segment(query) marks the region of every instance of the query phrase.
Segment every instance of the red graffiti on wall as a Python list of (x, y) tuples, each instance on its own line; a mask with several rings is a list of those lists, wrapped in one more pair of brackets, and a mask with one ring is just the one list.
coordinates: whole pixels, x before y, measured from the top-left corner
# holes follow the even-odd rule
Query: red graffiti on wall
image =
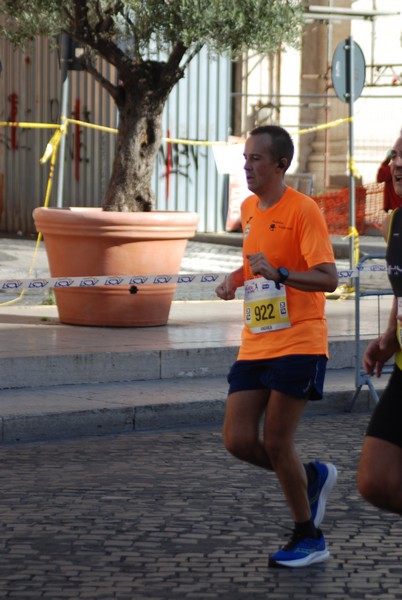
[[(17, 123), (18, 107), (18, 95), (15, 93), (11, 93), (8, 98), (10, 105), (10, 109), (8, 122)], [(12, 125), (10, 129), (11, 141), (11, 149), (14, 150), (18, 149), (17, 132), (17, 127)]]

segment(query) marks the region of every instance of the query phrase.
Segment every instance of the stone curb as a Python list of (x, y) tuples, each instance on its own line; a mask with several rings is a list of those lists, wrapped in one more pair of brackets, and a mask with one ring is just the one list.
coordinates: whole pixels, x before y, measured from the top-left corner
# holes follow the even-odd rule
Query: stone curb
[[(110, 435), (124, 433), (222, 424), (227, 390), (226, 377), (212, 377), (210, 378), (178, 379), (128, 383), (49, 387), (26, 390), (10, 390), (2, 392), (0, 403), (1, 415), (1, 443), (32, 442), (88, 436)], [(355, 391), (354, 382), (354, 371), (350, 369), (328, 371), (325, 395), (321, 402), (309, 402), (305, 415), (331, 414), (336, 415), (348, 411)], [(352, 411), (368, 411), (375, 405), (367, 386), (362, 387)], [(378, 394), (384, 387), (387, 380), (386, 376), (374, 382)]]

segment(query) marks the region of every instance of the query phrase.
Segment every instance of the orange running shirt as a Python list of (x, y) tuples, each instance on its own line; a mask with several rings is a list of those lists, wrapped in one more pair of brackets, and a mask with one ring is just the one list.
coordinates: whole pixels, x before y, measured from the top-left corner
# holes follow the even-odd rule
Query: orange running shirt
[[(244, 280), (254, 278), (245, 255), (263, 252), (270, 263), (277, 268), (284, 265), (288, 270), (305, 271), (320, 263), (335, 263), (333, 250), (324, 218), (314, 200), (288, 187), (280, 201), (270, 208), (263, 210), (258, 209), (258, 197), (254, 195), (246, 198), (241, 208), (243, 235)], [(243, 328), (241, 345), (237, 360), (254, 360), (272, 358), (294, 354), (324, 354), (328, 357), (328, 344), (327, 325), (324, 311), (325, 307), (325, 296), (323, 292), (308, 292), (285, 286), (291, 327), (257, 334), (251, 332), (247, 327)]]

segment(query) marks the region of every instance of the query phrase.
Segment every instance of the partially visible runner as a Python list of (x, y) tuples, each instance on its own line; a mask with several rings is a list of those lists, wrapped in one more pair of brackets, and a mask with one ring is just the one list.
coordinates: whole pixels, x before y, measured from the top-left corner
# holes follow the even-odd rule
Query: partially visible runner
[(402, 205), (402, 199), (396, 192), (393, 185), (391, 169), (390, 168), (390, 163), (392, 155), (392, 150), (390, 150), (378, 169), (376, 179), (378, 183), (384, 183), (383, 198), (383, 209), (385, 212), (389, 212)]
[[(324, 219), (314, 200), (285, 185), (284, 175), (291, 163), (294, 151), (293, 143), (287, 131), (276, 125), (255, 128), (246, 140), (244, 154), (247, 183), (252, 195), (244, 201), (241, 207), (243, 236), (243, 266), (232, 273), (216, 289), (217, 296), (225, 300), (233, 299), (237, 288), (245, 285), (244, 324), (239, 355), (228, 376), (229, 388), (224, 423), (224, 441), (226, 449), (237, 458), (276, 473), (294, 522), (291, 539), (285, 546), (269, 557), (269, 566), (300, 567), (327, 559), (329, 555), (323, 534), (318, 527), (324, 518), (326, 500), (337, 479), (337, 470), (333, 464), (313, 461), (303, 466), (295, 447), (295, 433), (307, 401), (321, 399), (328, 355), (328, 343), (324, 292), (332, 292), (337, 286), (337, 274), (332, 247)], [(263, 418), (262, 440), (259, 430)]]
[[(402, 309), (402, 208), (396, 208), (384, 221), (383, 233), (387, 243), (386, 257), (388, 266), (388, 275), (394, 294), (394, 298), (386, 331), (379, 337), (368, 345), (363, 357), (363, 366), (368, 374), (380, 376), (385, 363), (395, 354), (395, 362), (391, 377), (374, 410), (364, 440), (357, 477), (359, 491), (366, 500), (378, 508), (398, 514), (402, 514), (402, 360), (401, 337)], [(396, 141), (392, 150), (390, 166), (394, 189), (402, 203), (402, 132)]]

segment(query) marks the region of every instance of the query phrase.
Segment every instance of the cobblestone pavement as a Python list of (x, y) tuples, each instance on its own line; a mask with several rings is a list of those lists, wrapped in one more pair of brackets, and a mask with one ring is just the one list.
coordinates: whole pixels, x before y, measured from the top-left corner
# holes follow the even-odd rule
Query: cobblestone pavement
[(223, 598), (229, 600), (263, 598), (271, 600), (313, 599), (344, 600), (348, 598), (393, 600), (401, 597), (402, 561), (400, 550), (402, 522), (398, 517), (381, 513), (360, 499), (355, 487), (355, 472), (368, 414), (307, 417), (299, 430), (298, 445), (305, 459), (321, 458), (335, 462), (339, 470), (338, 484), (332, 493), (323, 527), (331, 554), (329, 562), (300, 569), (267, 569), (267, 555), (284, 543), (290, 519), (273, 476), (234, 460), (223, 448), (220, 431), (216, 429), (189, 429), (38, 444), (1, 446), (2, 483), (1, 487), (0, 598), (39, 599), (143, 600), (210, 599)]

